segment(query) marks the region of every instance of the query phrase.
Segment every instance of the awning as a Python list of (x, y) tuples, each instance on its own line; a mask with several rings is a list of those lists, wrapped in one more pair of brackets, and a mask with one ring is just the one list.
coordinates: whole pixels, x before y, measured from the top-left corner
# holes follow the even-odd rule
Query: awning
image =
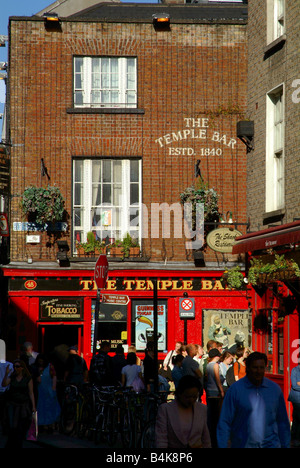
[(300, 243), (300, 221), (297, 221), (285, 224), (241, 236), (236, 238), (236, 243), (233, 247), (232, 252), (234, 254), (242, 253), (274, 248), (287, 244), (291, 244)]

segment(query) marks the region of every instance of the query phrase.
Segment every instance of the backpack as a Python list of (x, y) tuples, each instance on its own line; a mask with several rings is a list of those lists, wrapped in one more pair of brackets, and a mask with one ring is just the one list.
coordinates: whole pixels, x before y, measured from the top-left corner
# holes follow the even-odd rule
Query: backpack
[[(227, 386), (229, 387), (234, 383), (236, 382), (234, 372), (234, 366), (232, 365), (228, 370), (226, 374), (226, 378)], [(240, 365), (238, 362), (238, 370), (240, 370)]]

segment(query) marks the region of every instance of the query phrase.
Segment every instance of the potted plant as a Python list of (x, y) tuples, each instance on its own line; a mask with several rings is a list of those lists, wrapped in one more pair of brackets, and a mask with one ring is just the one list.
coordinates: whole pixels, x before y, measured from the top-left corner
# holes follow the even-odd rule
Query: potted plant
[(209, 188), (207, 183), (206, 183), (199, 179), (197, 186), (192, 185), (184, 190), (180, 195), (180, 199), (182, 206), (186, 203), (191, 203), (193, 211), (193, 224), (192, 228), (195, 229), (195, 224), (196, 218), (195, 216), (197, 203), (202, 203), (204, 206), (204, 222), (212, 222), (219, 221), (220, 215), (218, 205), (218, 195), (214, 188)]
[(131, 237), (129, 233), (127, 233), (122, 242), (123, 250), (123, 258), (133, 257), (137, 257), (140, 253), (140, 249), (139, 244), (137, 239)]
[(222, 285), (227, 286), (231, 289), (240, 289), (245, 285), (244, 276), (239, 266), (237, 266), (233, 268), (225, 271), (221, 279)]
[[(200, 227), (196, 225), (197, 221), (197, 205), (202, 203), (204, 207), (204, 243), (200, 250), (205, 250), (206, 246), (205, 239), (208, 233), (215, 228), (214, 223), (219, 221), (221, 215), (219, 211), (218, 202), (218, 194), (214, 188), (209, 188), (208, 184), (199, 179), (197, 185), (188, 187), (180, 194), (180, 201), (182, 205), (188, 204), (188, 203), (192, 205), (192, 215), (191, 220), (187, 220), (190, 224), (189, 228), (193, 233)], [(197, 255), (197, 251), (193, 250), (193, 256)], [(212, 223), (211, 225), (205, 223)]]
[(124, 251), (122, 242), (121, 240), (117, 240), (108, 246), (109, 254), (111, 257), (115, 257), (122, 258), (123, 256)]
[(122, 240), (117, 240), (109, 246), (109, 250), (111, 258), (112, 257), (116, 257), (121, 258), (124, 260), (125, 258), (134, 257), (138, 257), (140, 253), (140, 247), (137, 239), (131, 237), (129, 233), (127, 233)]
[(248, 272), (248, 282), (254, 285), (261, 284), (265, 284), (274, 282), (294, 279), (300, 276), (300, 269), (297, 263), (292, 259), (286, 259), (284, 255), (275, 255), (274, 263), (264, 263), (260, 258), (254, 258), (250, 261), (251, 265)]
[(92, 256), (92, 257), (102, 254), (100, 253), (105, 253), (106, 248), (105, 243), (104, 241), (96, 240), (94, 233), (90, 231), (90, 232), (87, 233), (87, 242), (81, 243), (77, 243), (76, 246), (78, 256), (82, 257)]
[(21, 208), (23, 212), (27, 217), (28, 221), (35, 222), (39, 224), (52, 223), (59, 221), (62, 221), (65, 207), (65, 203), (58, 187), (53, 186), (49, 186), (46, 188), (33, 186), (29, 186), (23, 191), (21, 202)]

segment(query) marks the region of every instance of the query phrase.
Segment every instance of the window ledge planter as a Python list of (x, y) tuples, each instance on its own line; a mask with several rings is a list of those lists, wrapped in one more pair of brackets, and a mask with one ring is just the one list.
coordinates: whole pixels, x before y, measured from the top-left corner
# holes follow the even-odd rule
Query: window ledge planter
[(132, 238), (128, 233), (122, 240), (118, 240), (107, 248), (108, 252), (108, 256), (115, 258), (121, 258), (123, 261), (129, 258), (140, 257), (140, 247), (137, 240)]
[(87, 237), (87, 242), (83, 243), (77, 243), (76, 248), (77, 252), (77, 256), (82, 257), (97, 257), (101, 254), (105, 254), (106, 253), (106, 249), (105, 242), (96, 240), (93, 232), (88, 232)]

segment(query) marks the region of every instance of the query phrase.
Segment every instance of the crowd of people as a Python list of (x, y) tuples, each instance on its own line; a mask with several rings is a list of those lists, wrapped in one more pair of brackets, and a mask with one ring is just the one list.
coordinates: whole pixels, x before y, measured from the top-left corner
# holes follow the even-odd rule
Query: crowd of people
[(300, 445), (300, 365), (292, 371), (291, 393), (289, 399), (293, 406), (293, 422), (291, 430), (284, 399), (280, 387), (265, 377), (267, 356), (243, 347), (236, 349), (234, 354), (222, 348), (222, 344), (210, 339), (205, 350), (198, 344), (183, 345), (180, 341), (167, 355), (159, 370), (154, 357), (154, 342), (148, 342), (143, 360), (137, 356), (135, 346), (129, 347), (126, 357), (122, 346), (118, 344), (113, 357), (109, 342), (102, 342), (99, 350), (92, 358), (89, 369), (84, 359), (79, 355), (77, 346), (68, 347), (64, 345), (58, 347), (48, 356), (34, 352), (31, 343), (25, 343), (23, 351), (13, 365), (7, 363), (0, 382), (0, 405), (2, 425), (7, 433), (7, 447), (21, 447), (34, 413), (38, 414), (39, 430), (53, 431), (59, 420), (61, 408), (61, 397), (59, 383), (79, 385), (89, 382), (101, 386), (115, 386), (130, 387), (136, 392), (152, 392), (156, 390), (174, 391), (174, 399), (158, 408), (156, 428), (156, 448), (224, 448), (229, 446), (233, 448), (252, 447), (289, 447), (292, 438), (294, 446)]

